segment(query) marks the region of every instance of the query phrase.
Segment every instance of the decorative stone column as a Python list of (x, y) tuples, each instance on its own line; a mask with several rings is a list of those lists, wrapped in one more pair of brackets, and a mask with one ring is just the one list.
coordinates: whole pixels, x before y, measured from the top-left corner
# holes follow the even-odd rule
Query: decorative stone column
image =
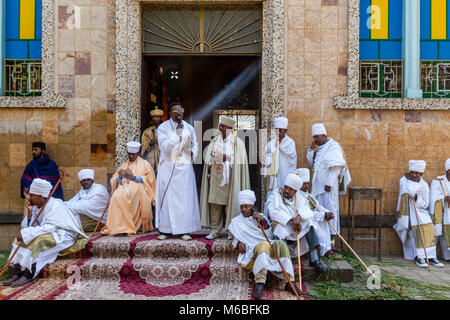
[(4, 83), (4, 64), (3, 62), (6, 56), (6, 1), (8, 0), (0, 0), (0, 34), (1, 38), (0, 49), (0, 57), (1, 61), (0, 74), (0, 95), (3, 95)]
[(420, 0), (403, 0), (403, 29), (402, 52), (404, 68), (404, 98), (422, 98), (422, 91), (420, 87)]

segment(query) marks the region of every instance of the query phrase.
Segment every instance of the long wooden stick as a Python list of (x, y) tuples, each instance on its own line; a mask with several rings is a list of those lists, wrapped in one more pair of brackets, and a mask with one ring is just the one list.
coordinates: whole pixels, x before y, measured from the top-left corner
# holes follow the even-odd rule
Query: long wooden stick
[(90, 237), (95, 234), (100, 224), (103, 219), (104, 216), (110, 204), (111, 197), (108, 201), (108, 202), (98, 222), (94, 230), (91, 234)]
[[(375, 279), (377, 279), (377, 278), (370, 270), (358, 255), (346, 241), (328, 220), (326, 220), (329, 225), (335, 232), (354, 255), (364, 267), (371, 276)], [(313, 201), (309, 200), (312, 205), (314, 206), (317, 211), (321, 211)]]
[[(257, 222), (266, 239), (266, 240), (269, 244), (271, 249), (279, 264), (283, 272), (285, 277), (289, 283), (293, 290), (297, 298), (297, 299), (301, 300), (301, 298), (290, 279), (287, 273), (276, 252), (266, 234), (263, 227), (258, 219), (255, 219)], [(300, 289), (301, 291), (301, 286)]]
[[(31, 225), (32, 226), (35, 224), (49, 200), (52, 196), (61, 182), (62, 178), (63, 178), (63, 174), (60, 174), (60, 177), (53, 189), (36, 216)], [(23, 243), (23, 240), (18, 243), (18, 244), (15, 250), (5, 265), (0, 273), (0, 278), (1, 278), (9, 265), (16, 254)]]
[(431, 271), (430, 268), (429, 260), (428, 259), (425, 245), (422, 231), (416, 206), (414, 198), (412, 198), (412, 200), (414, 208), (417, 221), (418, 225), (419, 232), (423, 248), (425, 255), (428, 270)]
[(447, 196), (445, 189), (442, 182), (444, 180), (441, 178), (436, 178), (438, 179), (435, 179), (439, 181), (443, 192), (445, 197)]
[[(300, 288), (302, 288), (302, 281), (301, 268), (301, 264), (300, 245), (300, 241), (299, 232), (297, 232), (297, 249), (298, 265), (299, 283)], [(299, 214), (297, 211), (296, 192), (294, 195), (294, 204), (295, 214), (299, 216)]]

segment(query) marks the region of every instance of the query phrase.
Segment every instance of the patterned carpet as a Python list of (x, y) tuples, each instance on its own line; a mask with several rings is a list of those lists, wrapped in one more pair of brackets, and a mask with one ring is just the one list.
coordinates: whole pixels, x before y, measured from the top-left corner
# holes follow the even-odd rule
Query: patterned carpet
[[(36, 281), (22, 288), (4, 288), (0, 286), (0, 299), (11, 300), (31, 299), (36, 300), (94, 300), (135, 300), (158, 299), (171, 300), (251, 300), (252, 282), (253, 274), (241, 269), (236, 261), (237, 253), (230, 250), (230, 241), (226, 239), (206, 240), (201, 235), (193, 236), (193, 242), (174, 239), (162, 241), (156, 240), (157, 234), (153, 233), (131, 237), (97, 237), (90, 240), (86, 249), (77, 256), (62, 258), (45, 267)], [(280, 281), (270, 274), (263, 295), (263, 300), (288, 300), (297, 299), (292, 294), (280, 289)]]

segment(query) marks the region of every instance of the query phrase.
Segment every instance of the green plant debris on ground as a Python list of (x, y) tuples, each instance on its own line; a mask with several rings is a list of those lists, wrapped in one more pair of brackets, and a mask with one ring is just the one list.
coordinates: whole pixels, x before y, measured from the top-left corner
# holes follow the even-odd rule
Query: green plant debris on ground
[[(407, 278), (396, 275), (383, 269), (383, 263), (376, 263), (380, 267), (381, 277), (380, 289), (369, 289), (367, 286), (368, 275), (365, 269), (361, 264), (350, 252), (342, 251), (342, 258), (352, 265), (354, 272), (354, 281), (351, 283), (341, 283), (337, 281), (332, 281), (328, 279), (327, 275), (324, 275), (321, 280), (313, 284), (308, 295), (311, 299), (326, 300), (423, 300), (450, 300), (450, 286), (432, 284), (422, 281)], [(331, 259), (324, 258), (322, 262), (330, 268)]]
[[(0, 250), (0, 270), (1, 270), (8, 260), (10, 253), (10, 251), (2, 250)], [(7, 280), (10, 277), (9, 274), (8, 270), (7, 270), (0, 279), (0, 282), (3, 281)]]

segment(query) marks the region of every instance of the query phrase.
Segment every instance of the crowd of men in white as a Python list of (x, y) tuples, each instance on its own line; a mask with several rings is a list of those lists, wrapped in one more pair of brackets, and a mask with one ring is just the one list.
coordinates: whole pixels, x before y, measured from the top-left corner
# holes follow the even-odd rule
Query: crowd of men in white
[[(156, 176), (151, 165), (140, 157), (141, 143), (132, 141), (127, 144), (128, 161), (118, 169), (110, 183), (114, 186), (111, 198), (103, 185), (95, 183), (94, 170), (84, 169), (77, 173), (82, 189), (69, 201), (49, 198), (35, 225), (30, 225), (44, 205), (52, 189), (51, 183), (36, 177), (30, 186), (22, 228), (13, 245), (13, 253), (21, 240), (22, 244), (10, 264), (15, 270), (13, 277), (2, 285), (21, 286), (31, 281), (45, 265), (52, 262), (60, 255), (88, 239), (83, 219), (87, 217), (95, 222), (101, 219), (103, 235), (129, 236), (152, 230), (152, 204), (155, 208), (155, 226), (159, 231), (158, 240), (165, 240), (175, 235), (186, 241), (193, 239), (189, 234), (205, 227), (212, 227), (207, 240), (218, 238), (223, 227), (226, 231), (231, 245), (239, 251), (238, 263), (242, 267), (253, 271), (256, 279), (252, 295), (255, 299), (261, 298), (267, 270), (284, 279), (281, 267), (273, 255), (275, 251), (292, 281), (294, 274), (291, 258), (310, 252), (310, 265), (319, 272), (327, 272), (318, 257), (334, 255), (341, 250), (334, 247), (333, 235), (340, 231), (339, 216), (339, 194), (344, 194), (351, 179), (343, 151), (339, 143), (328, 137), (324, 125), (319, 123), (312, 126), (313, 142), (307, 153), (306, 158), (313, 171), (312, 177), (308, 168), (297, 168), (297, 155), (294, 140), (287, 135), (288, 119), (284, 117), (275, 118), (273, 124), (279, 135), (266, 145), (267, 161), (264, 166), (265, 173), (270, 180), (263, 212), (257, 212), (254, 207), (256, 197), (250, 187), (247, 157), (244, 144), (233, 132), (235, 120), (222, 116), (219, 125), (219, 135), (213, 139), (207, 149), (199, 204), (192, 162), (196, 155), (198, 147), (193, 127), (181, 119), (184, 111), (179, 103), (170, 107), (170, 118), (157, 128), (157, 146), (161, 153)], [(427, 267), (427, 260), (432, 266), (443, 267), (436, 257), (436, 241), (440, 242), (443, 259), (450, 261), (450, 159), (446, 160), (444, 174), (433, 180), (430, 188), (422, 178), (426, 165), (422, 160), (410, 160), (408, 173), (401, 178), (397, 210), (398, 220), (394, 227), (403, 245), (405, 259), (415, 260), (418, 266)], [(293, 293), (293, 288), (286, 283), (285, 289)]]

